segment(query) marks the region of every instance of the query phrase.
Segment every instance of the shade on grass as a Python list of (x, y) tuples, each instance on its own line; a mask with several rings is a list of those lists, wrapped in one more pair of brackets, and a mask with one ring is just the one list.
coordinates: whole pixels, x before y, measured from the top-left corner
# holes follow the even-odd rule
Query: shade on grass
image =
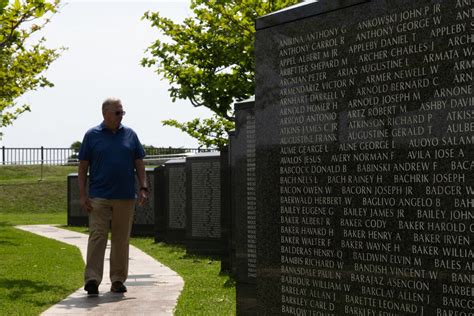
[(2, 315), (37, 315), (52, 305), (60, 301), (82, 285), (84, 264), (79, 250), (75, 247), (19, 230), (0, 221), (0, 310)]

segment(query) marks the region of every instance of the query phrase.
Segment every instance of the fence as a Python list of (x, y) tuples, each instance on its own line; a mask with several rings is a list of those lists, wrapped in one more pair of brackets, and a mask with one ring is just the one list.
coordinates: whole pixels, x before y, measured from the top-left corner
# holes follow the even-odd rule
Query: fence
[[(70, 148), (47, 148), (43, 147), (35, 148), (8, 148), (3, 146), (1, 149), (1, 165), (32, 165), (36, 164), (55, 165), (72, 165), (77, 164), (77, 151)], [(202, 152), (214, 151), (207, 149), (185, 148), (156, 148), (146, 147), (145, 149), (147, 157), (152, 157), (155, 159), (158, 157), (165, 157), (182, 156)]]

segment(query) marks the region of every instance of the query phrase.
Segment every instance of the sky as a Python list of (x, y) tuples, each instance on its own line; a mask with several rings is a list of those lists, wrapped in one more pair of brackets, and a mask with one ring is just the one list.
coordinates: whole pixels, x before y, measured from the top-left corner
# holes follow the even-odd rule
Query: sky
[(0, 146), (11, 147), (68, 147), (75, 141), (81, 141), (85, 132), (102, 121), (101, 104), (108, 97), (117, 97), (121, 99), (126, 113), (122, 122), (136, 131), (142, 143), (158, 147), (165, 146), (194, 148), (198, 146), (197, 141), (175, 128), (162, 126), (161, 120), (172, 118), (181, 121), (187, 121), (197, 117), (206, 118), (213, 114), (205, 107), (194, 108), (188, 100), (178, 100), (173, 103), (168, 92), (169, 84), (150, 68), (141, 67), (140, 61), (145, 55), (145, 49), (161, 35), (147, 20), (140, 20), (144, 13), (149, 10), (170, 18), (178, 22), (191, 15), (189, 0), (151, 0), (147, 1), (119, 0), (62, 0), (63, 6), (41, 33), (47, 39), (46, 46), (52, 48), (64, 46), (68, 48), (49, 68), (45, 73), (46, 77), (55, 84), (55, 87), (42, 89), (29, 93), (19, 99), (19, 103), (26, 102), (31, 105), (31, 111), (23, 114), (9, 127), (3, 129), (4, 136), (0, 142)]

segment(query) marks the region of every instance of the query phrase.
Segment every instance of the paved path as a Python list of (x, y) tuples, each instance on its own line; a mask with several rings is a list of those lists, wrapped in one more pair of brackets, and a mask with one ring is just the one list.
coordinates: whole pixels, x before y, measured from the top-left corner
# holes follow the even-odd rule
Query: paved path
[[(128, 293), (120, 294), (110, 292), (109, 267), (108, 261), (110, 248), (110, 244), (107, 244), (106, 261), (104, 265), (104, 277), (99, 289), (99, 297), (88, 297), (82, 287), (65, 299), (44, 312), (43, 316), (62, 315), (148, 315), (171, 315), (179, 295), (184, 285), (182, 278), (173, 271), (135, 247), (130, 246), (129, 276), (125, 284), (128, 289)], [(88, 235), (78, 233), (48, 225), (30, 225), (28, 226), (17, 226), (17, 228), (60, 241), (78, 247), (85, 259)]]

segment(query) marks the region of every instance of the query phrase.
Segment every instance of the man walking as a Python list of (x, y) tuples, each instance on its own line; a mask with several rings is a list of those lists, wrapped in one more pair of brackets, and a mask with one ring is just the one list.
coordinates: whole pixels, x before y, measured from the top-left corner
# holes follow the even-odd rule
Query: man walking
[[(102, 280), (105, 250), (107, 243), (109, 227), (111, 228), (110, 279), (112, 283), (111, 292), (122, 293), (128, 291), (124, 284), (128, 274), (129, 248), (129, 240), (136, 198), (135, 185), (135, 170), (139, 181), (138, 204), (142, 205), (148, 197), (148, 191), (143, 160), (145, 152), (135, 132), (131, 129), (120, 124), (125, 113), (120, 100), (115, 98), (108, 98), (103, 102), (102, 107), (103, 122), (99, 125), (88, 130), (85, 135), (78, 155), (79, 161), (78, 175), (81, 207), (89, 213), (89, 235), (85, 273), (85, 290), (91, 296), (98, 296), (98, 287)], [(86, 193), (87, 174), (89, 170), (89, 194)]]

